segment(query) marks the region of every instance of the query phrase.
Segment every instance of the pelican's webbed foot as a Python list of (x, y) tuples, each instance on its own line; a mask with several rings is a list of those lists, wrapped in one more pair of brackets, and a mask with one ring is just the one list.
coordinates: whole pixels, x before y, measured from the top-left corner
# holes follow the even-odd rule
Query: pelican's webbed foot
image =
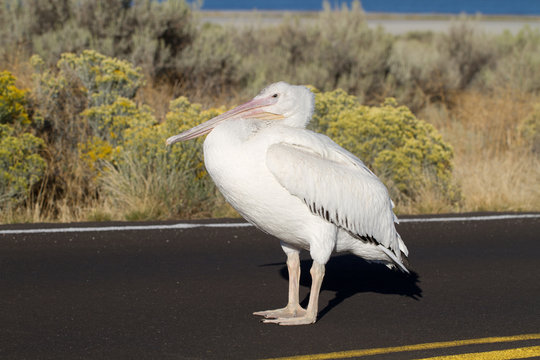
[[(281, 325), (302, 325), (315, 323), (317, 319), (319, 294), (325, 271), (325, 267), (324, 264), (314, 261), (310, 272), (312, 276), (312, 283), (308, 306), (306, 310), (302, 309), (297, 301), (290, 301), (288, 306), (282, 309), (253, 313), (256, 315), (261, 315), (267, 318), (262, 320), (265, 323), (273, 323)], [(297, 297), (291, 297), (291, 299), (297, 299)], [(301, 312), (297, 312), (300, 308)]]
[[(299, 304), (294, 305), (288, 305), (287, 307), (279, 309), (254, 312), (253, 314), (258, 316), (262, 316), (267, 319), (292, 318), (301, 317), (306, 314), (306, 310), (302, 308)], [(262, 321), (266, 322), (265, 320)]]
[(281, 317), (273, 319), (263, 319), (262, 321), (265, 323), (273, 323), (281, 325), (301, 325), (312, 324), (316, 322), (317, 318), (316, 313), (310, 313), (306, 312), (304, 315), (297, 317), (291, 317), (287, 318)]

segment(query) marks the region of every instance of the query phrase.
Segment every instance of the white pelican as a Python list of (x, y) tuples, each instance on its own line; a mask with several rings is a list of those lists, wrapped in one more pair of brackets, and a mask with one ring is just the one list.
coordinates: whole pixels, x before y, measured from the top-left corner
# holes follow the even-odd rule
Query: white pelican
[[(393, 225), (397, 219), (392, 210), (393, 204), (384, 185), (357, 157), (342, 148), (326, 136), (305, 129), (314, 111), (314, 94), (304, 86), (292, 86), (282, 81), (267, 87), (252, 100), (188, 130), (166, 140), (168, 145), (208, 134), (204, 142), (204, 161), (209, 174), (226, 199), (245, 219), (263, 231), (279, 238), (287, 259), (289, 282), (288, 304), (284, 308), (253, 313), (264, 317), (264, 322), (285, 325), (313, 324), (317, 318), (319, 294), (325, 271), (325, 265), (333, 252), (350, 252), (369, 261), (382, 263), (409, 272), (404, 265), (408, 251)], [(311, 269), (312, 283), (307, 310), (299, 305), (299, 290), (300, 268), (299, 253), (301, 249), (309, 250), (313, 263)]]

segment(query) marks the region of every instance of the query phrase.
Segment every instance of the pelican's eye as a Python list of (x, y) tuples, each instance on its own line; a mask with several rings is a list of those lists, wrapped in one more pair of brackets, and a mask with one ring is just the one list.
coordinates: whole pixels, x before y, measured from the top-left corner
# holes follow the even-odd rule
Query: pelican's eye
[(276, 93), (272, 95), (273, 98), (277, 98), (278, 96), (278, 94)]

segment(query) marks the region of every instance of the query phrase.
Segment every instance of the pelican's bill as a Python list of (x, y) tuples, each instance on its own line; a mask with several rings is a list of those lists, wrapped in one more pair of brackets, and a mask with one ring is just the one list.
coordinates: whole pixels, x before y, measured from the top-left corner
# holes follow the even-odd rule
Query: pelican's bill
[(281, 114), (277, 114), (268, 112), (261, 112), (259, 113), (253, 114), (249, 116), (251, 118), (263, 120), (280, 120), (285, 119), (285, 116)]

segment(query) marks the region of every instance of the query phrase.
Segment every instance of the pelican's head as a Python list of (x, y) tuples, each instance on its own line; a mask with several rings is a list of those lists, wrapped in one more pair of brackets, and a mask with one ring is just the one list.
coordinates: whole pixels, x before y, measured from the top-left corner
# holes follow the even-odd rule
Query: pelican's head
[(279, 82), (268, 86), (250, 101), (179, 134), (166, 139), (169, 146), (175, 142), (189, 140), (207, 134), (220, 123), (232, 119), (244, 118), (265, 121), (278, 121), (289, 126), (303, 128), (307, 125), (313, 113), (314, 107), (314, 95), (309, 89), (303, 86), (296, 86), (288, 84), (284, 82)]

